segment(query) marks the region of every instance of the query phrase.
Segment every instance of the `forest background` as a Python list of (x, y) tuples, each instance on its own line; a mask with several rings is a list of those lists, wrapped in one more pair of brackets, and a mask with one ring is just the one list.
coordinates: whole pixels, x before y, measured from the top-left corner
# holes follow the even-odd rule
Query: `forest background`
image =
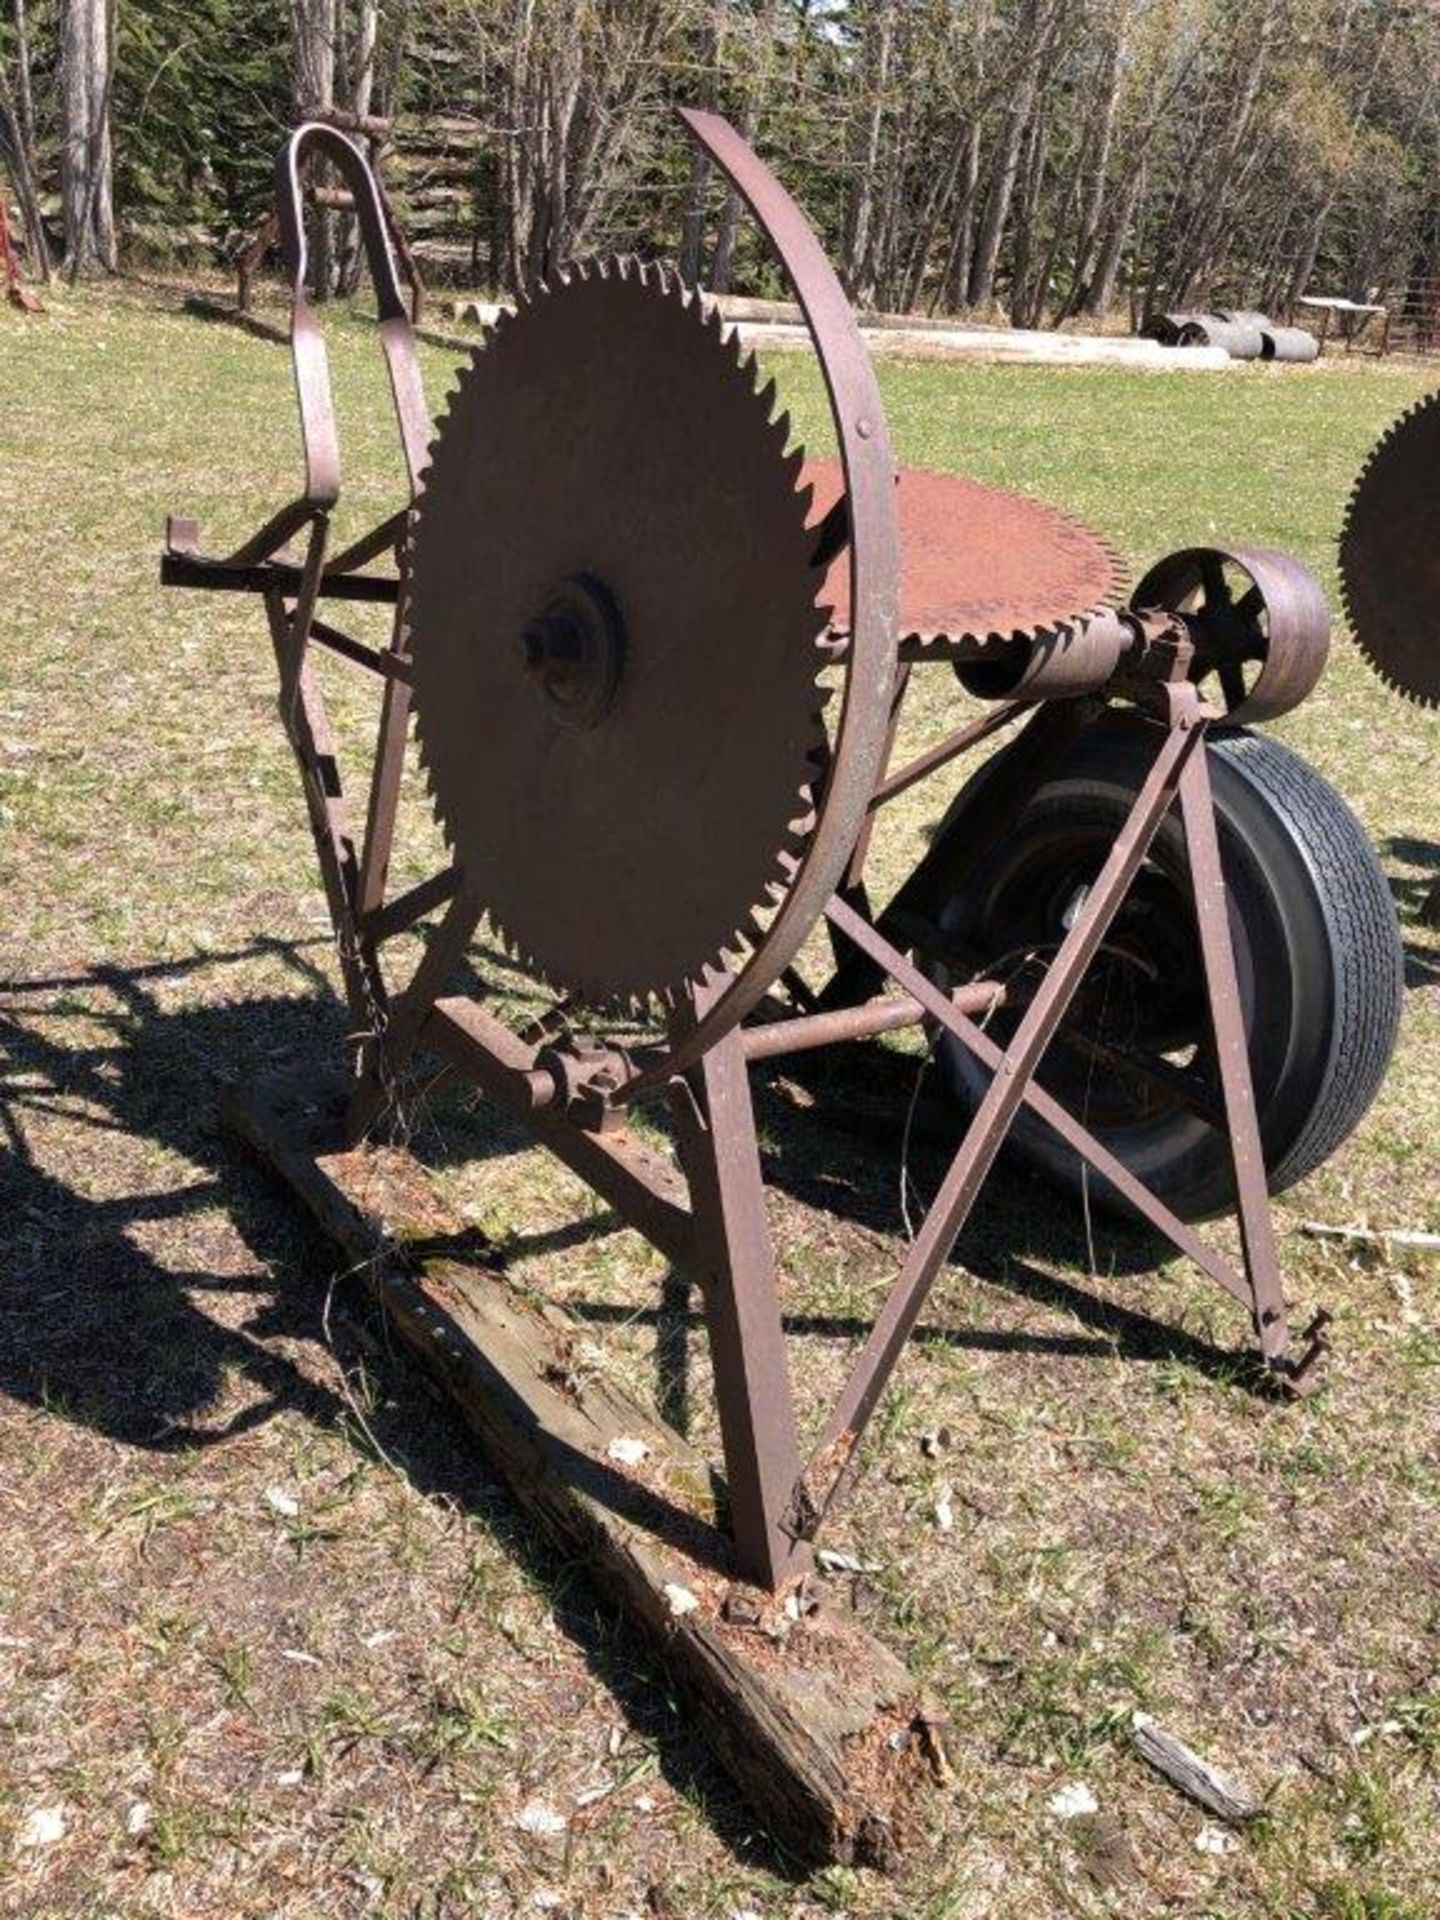
[(673, 132), (667, 110), (678, 101), (721, 108), (769, 155), (820, 226), (855, 299), (881, 308), (998, 314), (1023, 325), (1221, 300), (1287, 314), (1307, 287), (1428, 313), (1440, 292), (1440, 11), (1427, 0), (609, 0), (0, 0), (0, 140), (33, 275), (53, 261), (75, 276), (165, 258), (221, 263), (264, 214), (274, 151), (295, 116), (336, 107), (391, 123), (386, 171), (430, 277), (505, 290), (581, 252), (619, 245), (680, 257), (686, 274), (719, 291), (773, 291), (732, 201)]

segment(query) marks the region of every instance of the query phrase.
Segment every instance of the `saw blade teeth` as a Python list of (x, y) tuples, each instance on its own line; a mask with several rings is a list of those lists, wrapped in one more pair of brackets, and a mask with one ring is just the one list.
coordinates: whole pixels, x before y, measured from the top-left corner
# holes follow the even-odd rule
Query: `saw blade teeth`
[(1372, 444), (1351, 489), (1337, 542), (1342, 608), (1356, 648), (1382, 683), (1396, 694), (1422, 705), (1440, 704), (1440, 644), (1429, 577), (1435, 540), (1440, 539), (1440, 505), (1433, 476), (1440, 453), (1440, 392), (1432, 392), (1409, 405)]
[[(618, 355), (637, 336), (679, 380), (681, 395), (710, 406), (711, 376), (688, 380), (689, 356), (711, 351), (692, 329), (709, 332), (724, 369), (745, 367), (722, 401), (765, 532), (746, 536), (742, 551), (760, 550), (749, 569), (786, 640), (773, 674), (778, 723), (758, 727), (768, 748), (756, 764), (770, 800), (751, 810), (757, 830), (748, 907), (738, 874), (707, 906), (715, 946), (703, 965), (724, 968), (727, 953), (764, 942), (771, 914), (785, 898), (799, 851), (814, 830), (814, 799), (825, 756), (821, 710), (833, 696), (815, 682), (825, 665), (823, 612), (816, 606), (808, 519), (815, 493), (802, 479), (803, 455), (775, 456), (775, 441), (788, 438), (790, 417), (771, 423), (777, 389), (735, 345), (720, 315), (664, 268), (622, 256), (579, 259), (526, 292), (526, 307), (570, 300), (568, 312), (537, 328), (518, 306), (503, 351), (477, 351), (453, 393), (431, 450), (441, 472), (416, 511), (421, 547), (415, 712), (423, 777), (442, 836), (458, 862), (467, 857), (500, 947), (526, 974), (593, 1006), (652, 1020), (657, 1005), (680, 1005), (696, 977), (682, 939), (612, 939), (596, 947), (554, 918), (543, 886), (499, 863), (477, 807), (492, 783), (465, 779), (474, 743), (454, 717), (464, 650), (455, 653), (450, 609), (469, 603), (466, 579), (474, 564), (460, 501), (477, 498), (478, 421), (513, 420), (521, 433), (527, 409), (505, 406), (506, 393), (523, 391), (516, 373), (543, 381), (551, 367), (572, 365), (577, 345), (600, 327)], [(685, 320), (657, 322), (652, 301), (637, 319), (635, 295), (642, 288), (684, 310)], [(548, 564), (543, 537), (536, 548), (541, 566)], [(623, 483), (623, 458), (611, 487)], [(627, 908), (624, 924), (640, 924)]]

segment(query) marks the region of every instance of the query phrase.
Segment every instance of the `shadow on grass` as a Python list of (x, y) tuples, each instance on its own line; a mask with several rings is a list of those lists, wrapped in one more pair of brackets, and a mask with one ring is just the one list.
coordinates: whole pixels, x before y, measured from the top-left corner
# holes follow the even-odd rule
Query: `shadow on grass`
[[(10, 1150), (0, 1165), (0, 1390), (128, 1445), (170, 1453), (221, 1445), (285, 1410), (366, 1442), (342, 1397), (286, 1355), (285, 1346), (320, 1341), (336, 1256), (285, 1191), (219, 1130), (215, 1112), (223, 1085), (342, 1057), (347, 1020), (318, 962), (326, 946), (262, 941), (243, 953), (19, 983), (0, 993), (0, 1125)], [(349, 1290), (328, 1324), (337, 1362), (348, 1371), (362, 1356), (379, 1393), (367, 1420), (374, 1439), (424, 1493), (449, 1498), (479, 1517), (550, 1591), (557, 1616), (594, 1672), (657, 1747), (665, 1773), (682, 1793), (702, 1801), (720, 1836), (748, 1862), (782, 1874), (798, 1871), (763, 1835), (682, 1719), (641, 1640), (565, 1558), (542, 1543), (446, 1408), (438, 1408), (418, 1368), (389, 1353), (382, 1323)], [(1179, 1360), (1206, 1373), (1234, 1377), (1235, 1356), (1135, 1312), (1097, 1299), (1036, 1263), (1074, 1258), (1076, 1246), (1060, 1203), (1033, 1182), (1000, 1169), (955, 1256), (977, 1278), (1073, 1316), (1080, 1331), (1029, 1332), (923, 1324), (915, 1338), (983, 1351)], [(887, 1235), (899, 1229), (898, 1142), (917, 1062), (875, 1048), (851, 1049), (814, 1111), (801, 1111), (778, 1090), (782, 1074), (756, 1085), (767, 1179), (797, 1198)], [(660, 1412), (682, 1431), (687, 1423), (689, 1344), (700, 1322), (691, 1285), (670, 1274), (651, 1313), (571, 1302), (576, 1317), (656, 1322)], [(527, 1143), (518, 1129), (460, 1114), (456, 1126), (428, 1125), (414, 1143), (419, 1158), (504, 1155)], [(238, 1001), (215, 997), (225, 964), (268, 960), (293, 979), (296, 989)], [(868, 1328), (851, 1317), (793, 1314), (790, 1331), (855, 1340)], [(137, 1139), (159, 1149), (172, 1185), (158, 1186), (152, 1154), (137, 1191), (119, 1191)], [(911, 1171), (928, 1194), (944, 1169), (940, 1146), (922, 1128)], [(1106, 1235), (1125, 1272), (1150, 1264), (1145, 1237), (1120, 1228)], [(619, 1226), (606, 1216), (561, 1227), (547, 1244), (573, 1247)], [(219, 1424), (208, 1415), (238, 1374), (254, 1391), (243, 1411)], [(242, 1313), (205, 1310), (226, 1296), (246, 1302)], [(252, 1258), (237, 1273), (235, 1232)], [(185, 1257), (150, 1251), (168, 1236)], [(533, 1254), (544, 1235), (506, 1250)]]
[(1433, 941), (1428, 943), (1414, 937), (1409, 930), (1427, 921), (1440, 927), (1440, 846), (1433, 842), (1394, 834), (1383, 843), (1382, 853), (1390, 860), (1420, 869), (1419, 874), (1389, 878), (1400, 917), (1405, 958), (1405, 985), (1413, 990), (1440, 984), (1440, 956)]
[[(686, 1719), (648, 1642), (594, 1588), (574, 1559), (546, 1543), (409, 1357), (391, 1349), (381, 1314), (355, 1289), (327, 1317), (334, 1357), (347, 1374), (363, 1361), (375, 1396), (362, 1433), (344, 1399), (287, 1357), (284, 1348), (321, 1343), (336, 1253), (280, 1185), (219, 1129), (215, 1114), (224, 1084), (342, 1055), (346, 1013), (303, 948), (264, 941), (248, 952), (127, 970), (112, 968), (0, 986), (0, 1308), (0, 1391), (126, 1445), (170, 1455), (227, 1444), (283, 1411), (343, 1433), (365, 1453), (373, 1440), (423, 1494), (451, 1502), (480, 1521), (548, 1593), (558, 1623), (641, 1737), (653, 1742), (666, 1780), (705, 1814), (719, 1837), (746, 1865), (797, 1881), (814, 1865), (789, 1856), (768, 1836)], [(195, 1005), (190, 982), (268, 953), (295, 974), (295, 994)], [(243, 1412), (224, 1422), (206, 1416), (237, 1376), (255, 1390)], [(157, 1179), (153, 1154), (132, 1190), (124, 1186), (135, 1139), (161, 1149), (167, 1163)], [(247, 1304), (227, 1325), (204, 1305), (225, 1295)], [(169, 1231), (186, 1256), (174, 1262), (148, 1249)], [(235, 1261), (234, 1231), (253, 1259)], [(179, 985), (190, 1003), (171, 1011)]]

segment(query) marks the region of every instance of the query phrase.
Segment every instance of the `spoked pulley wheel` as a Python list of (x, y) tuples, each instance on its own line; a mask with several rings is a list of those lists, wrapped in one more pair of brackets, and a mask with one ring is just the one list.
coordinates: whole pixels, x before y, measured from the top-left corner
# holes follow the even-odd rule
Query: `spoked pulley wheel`
[[(1213, 735), (1207, 747), (1240, 993), (1270, 1190), (1288, 1188), (1326, 1159), (1356, 1127), (1381, 1082), (1396, 1036), (1402, 993), (1401, 953), (1393, 903), (1369, 841), (1343, 801), (1303, 760), (1269, 737), (1238, 730)], [(1201, 1218), (1234, 1205), (1234, 1182), (1182, 832), (1171, 814), (1114, 924), (1038, 1077), (1137, 1176), (1182, 1217)], [(1154, 752), (1154, 728), (1133, 717), (1112, 715), (1088, 730), (944, 904), (939, 916), (956, 979), (972, 971), (1005, 979), (1019, 1001), (1058, 947), (1104, 863)], [(1025, 1114), (1011, 1136), (1014, 1149), (1062, 1185), (1078, 1189), (1082, 1176), (1078, 1158), (1045, 1125)], [(960, 1044), (946, 1037), (938, 1047), (947, 1087), (964, 1110), (977, 1104), (989, 1077)], [(971, 833), (997, 763), (992, 761), (958, 797), (943, 831)], [(1104, 1202), (1114, 1197), (1093, 1175), (1089, 1191)], [(991, 1024), (998, 1039), (1014, 1016), (1005, 1012)]]
[(1183, 549), (1159, 561), (1136, 586), (1131, 604), (1138, 609), (1157, 608), (1186, 615), (1195, 649), (1192, 676), (1231, 725), (1270, 721), (1294, 709), (1313, 691), (1327, 662), (1331, 619), (1321, 586), (1307, 568), (1287, 554), (1268, 548)]

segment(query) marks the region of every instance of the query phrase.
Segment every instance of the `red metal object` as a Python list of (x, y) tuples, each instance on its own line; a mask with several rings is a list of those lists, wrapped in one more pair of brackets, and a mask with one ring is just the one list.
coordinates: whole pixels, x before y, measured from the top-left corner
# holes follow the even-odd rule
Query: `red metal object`
[[(662, 275), (617, 268), (581, 274), (521, 304), (464, 382), (421, 490), (431, 433), (378, 195), (360, 153), (333, 128), (302, 128), (281, 160), (279, 218), (292, 271), (294, 352), (307, 467), (303, 493), (225, 560), (203, 556), (191, 524), (172, 521), (166, 580), (263, 596), (361, 1055), (350, 1116), (357, 1135), (399, 1108), (420, 1055), (435, 1055), (543, 1143), (703, 1289), (739, 1573), (773, 1589), (805, 1568), (813, 1531), (848, 1483), (862, 1433), (1020, 1108), (1037, 1114), (1150, 1223), (1247, 1309), (1270, 1376), (1303, 1391), (1322, 1343), (1316, 1333), (1293, 1352), (1279, 1279), (1205, 752), (1212, 679), (1235, 714), (1284, 710), (1313, 685), (1326, 642), (1324, 607), (1303, 569), (1270, 553), (1183, 553), (1153, 569), (1129, 608), (1111, 607), (1115, 566), (1104, 545), (1054, 511), (938, 475), (896, 479), (882, 407), (849, 306), (804, 216), (741, 138), (712, 114), (681, 117), (756, 215), (810, 321), (842, 455), (807, 523), (796, 459), (740, 362)], [(924, 1021), (955, 1036), (992, 1077), (810, 1462), (802, 1469), (748, 1074), (764, 1058), (862, 1039)], [(1233, 1151), (1243, 1257), (1233, 1262), (1170, 1208), (1035, 1077), (1172, 810), (1183, 820), (1218, 1084), (1211, 1103)], [(979, 851), (943, 835), (883, 913), (870, 910), (865, 874), (870, 823), (894, 797), (1023, 717), (986, 793), (986, 832), (1002, 836), (1077, 735), (1120, 699), (1152, 717), (1154, 757), (1059, 948), (1024, 983), (985, 976), (947, 989), (934, 898)], [(305, 289), (301, 165), (312, 152), (329, 159), (349, 187), (375, 280), (410, 493), (400, 509), (337, 557), (328, 548), (340, 471), (324, 346)], [(381, 678), (384, 691), (363, 834), (352, 825), (308, 650), (314, 644)], [(453, 985), (486, 907), (566, 992), (522, 1034)], [(386, 884), (412, 699), (454, 859), (398, 898)], [(888, 769), (913, 668), (942, 661), (997, 705), (906, 765)], [(389, 647), (363, 644), (322, 614), (367, 599), (396, 607)], [(795, 957), (826, 924), (841, 964), (821, 994), (800, 986)], [(409, 981), (393, 987), (387, 943), (433, 913), (442, 914)], [(660, 1001), (651, 1038), (607, 1039), (607, 1001)], [(629, 1127), (640, 1102), (668, 1106), (678, 1154), (670, 1160)], [(814, 730), (818, 668), (839, 682), (826, 737)], [(840, 611), (819, 654), (821, 569)], [(1014, 1028), (1003, 1046), (976, 1021), (1001, 1005)], [(730, 724), (705, 731), (722, 674)], [(669, 498), (683, 465), (695, 497)]]
[(43, 314), (45, 310), (39, 298), (23, 285), (10, 233), (8, 199), (0, 186), (0, 264), (4, 271), (7, 298), (11, 304), (28, 313)]
[(1161, 560), (1138, 582), (1131, 600), (1136, 608), (1176, 614), (1183, 619), (1195, 651), (1194, 679), (1202, 685), (1212, 674), (1217, 682), (1214, 695), (1229, 725), (1250, 724), (1277, 718), (1292, 710), (1315, 689), (1328, 657), (1330, 620), (1323, 594), (1312, 574), (1292, 557), (1272, 549), (1189, 549)]
[[(1440, 707), (1440, 633), (1436, 621), (1437, 554), (1440, 550), (1440, 493), (1433, 482), (1440, 453), (1440, 406), (1434, 393), (1418, 403), (1390, 427), (1374, 447), (1352, 492), (1341, 536), (1339, 556), (1344, 604), (1354, 639), (1371, 667), (1393, 691), (1423, 706)], [(1429, 925), (1440, 925), (1440, 881), (1438, 877), (1421, 904), (1421, 916)]]
[[(1118, 599), (1121, 584), (1119, 563), (1108, 545), (1091, 530), (1057, 510), (1028, 497), (986, 486), (960, 475), (904, 469), (896, 475), (896, 495), (903, 557), (898, 630), (902, 642), (1003, 639), (1072, 623)], [(803, 478), (814, 487), (816, 514), (824, 518), (844, 499), (843, 477), (836, 463), (806, 462)], [(833, 608), (834, 630), (848, 634), (850, 600), (846, 566), (838, 556), (829, 567), (823, 597)]]
[[(592, 1005), (682, 1001), (693, 985), (751, 944), (746, 929), (804, 855), (817, 756), (824, 739), (819, 678), (827, 663), (804, 496), (768, 391), (694, 298), (660, 268), (600, 261), (534, 292), (463, 371), (438, 431), (415, 518), (409, 618), (419, 747), (440, 821), (494, 928), (530, 971)], [(746, 632), (746, 672), (716, 675), (740, 621)], [(665, 398), (637, 434), (634, 397), (648, 389)], [(524, 833), (495, 834), (495, 821), (523, 809)], [(477, 752), (474, 714), (488, 715), (486, 744)]]

